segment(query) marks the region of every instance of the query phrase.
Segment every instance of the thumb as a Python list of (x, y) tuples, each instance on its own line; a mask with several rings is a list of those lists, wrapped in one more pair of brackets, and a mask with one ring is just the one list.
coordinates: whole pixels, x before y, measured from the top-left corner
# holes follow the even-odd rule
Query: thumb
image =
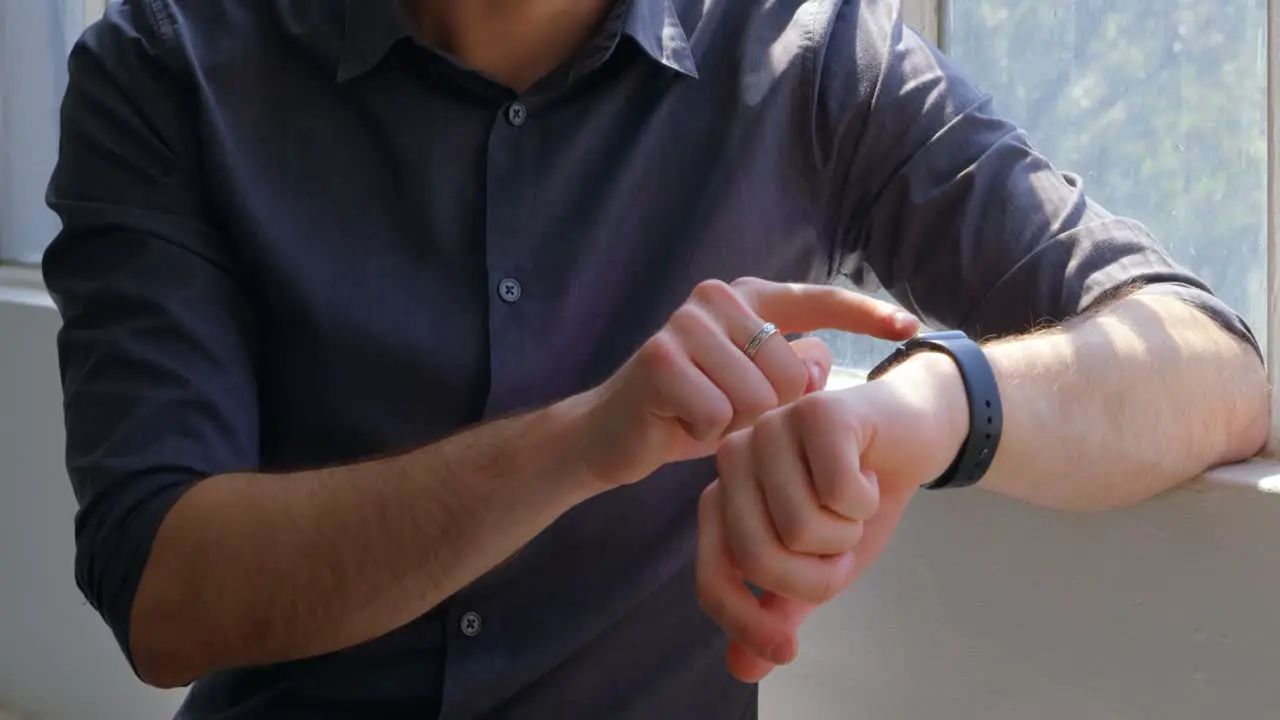
[(805, 395), (823, 390), (827, 383), (833, 364), (831, 351), (823, 340), (817, 337), (808, 336), (796, 340), (791, 343), (792, 349), (805, 363), (809, 376), (809, 381), (804, 393)]

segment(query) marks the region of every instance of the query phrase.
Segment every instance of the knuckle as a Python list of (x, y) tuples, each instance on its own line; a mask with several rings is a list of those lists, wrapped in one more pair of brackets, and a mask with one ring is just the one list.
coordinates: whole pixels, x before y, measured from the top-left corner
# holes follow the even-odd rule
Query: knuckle
[(838, 478), (832, 477), (829, 473), (824, 472), (820, 473), (814, 473), (812, 486), (819, 505), (828, 508), (842, 507), (841, 502), (844, 497), (844, 493), (839, 486), (841, 482)]
[(722, 481), (730, 480), (732, 476), (728, 471), (737, 465), (736, 461), (738, 457), (749, 450), (752, 431), (748, 429), (736, 432), (729, 435), (722, 441), (716, 451), (717, 470)]
[(799, 398), (790, 407), (796, 431), (806, 436), (817, 433), (836, 433), (843, 438), (858, 438), (858, 429), (850, 413), (841, 409), (840, 397), (824, 392), (819, 392)]
[(820, 432), (825, 429), (829, 430), (832, 419), (831, 401), (828, 395), (814, 394), (799, 399), (790, 406), (790, 414), (798, 432), (804, 434)]
[(666, 331), (662, 331), (650, 338), (641, 348), (637, 355), (637, 359), (643, 364), (656, 370), (669, 370), (676, 366), (682, 353), (681, 347), (676, 338)]
[(787, 446), (790, 442), (795, 433), (795, 427), (791, 421), (787, 407), (776, 407), (761, 414), (754, 425), (753, 432), (760, 434), (761, 438), (754, 446), (755, 454), (754, 459), (763, 466), (770, 460), (770, 456), (777, 448)]
[(694, 304), (687, 303), (680, 306), (672, 315), (669, 321), (669, 325), (673, 331), (681, 334), (690, 333), (704, 333), (714, 328), (714, 324), (704, 311)]
[(715, 279), (708, 279), (698, 283), (692, 292), (691, 297), (695, 301), (714, 306), (727, 298), (736, 297), (735, 290), (728, 284), (721, 280)]
[(878, 486), (870, 482), (862, 472), (850, 472), (841, 478), (839, 485), (842, 497), (841, 501), (853, 508), (857, 519), (865, 519), (874, 514), (879, 508), (879, 493)]
[(733, 420), (733, 410), (727, 401), (701, 403), (695, 411), (694, 421), (702, 431), (703, 435), (702, 439), (707, 440), (720, 436)]
[(773, 437), (787, 436), (789, 430), (789, 423), (788, 414), (784, 408), (778, 408), (776, 406), (762, 413), (756, 425), (759, 431)]
[(839, 476), (828, 474), (828, 476), (815, 483), (819, 499), (824, 506), (832, 508), (846, 508), (858, 506), (856, 492), (852, 478), (847, 475)]
[(732, 421), (733, 417), (733, 411), (727, 400), (721, 399), (717, 400), (705, 401), (690, 405), (682, 414), (688, 434), (697, 442), (701, 443), (715, 440), (721, 437)]
[(714, 440), (718, 434), (718, 429), (713, 423), (697, 418), (688, 420), (687, 430), (688, 436), (694, 441), (698, 443), (705, 443)]
[(741, 542), (734, 550), (735, 561), (739, 569), (747, 579), (769, 589), (774, 586), (776, 574), (772, 562), (772, 555), (761, 543), (751, 542)]
[(849, 472), (836, 477), (831, 477), (818, 485), (820, 500), (825, 507), (836, 509), (851, 521), (857, 522), (867, 518), (874, 514), (878, 508), (879, 502), (878, 491), (855, 472)]
[(784, 512), (774, 517), (774, 523), (779, 539), (786, 548), (797, 553), (804, 553), (811, 552), (815, 545), (815, 534), (813, 529), (816, 523), (801, 518), (791, 512)]

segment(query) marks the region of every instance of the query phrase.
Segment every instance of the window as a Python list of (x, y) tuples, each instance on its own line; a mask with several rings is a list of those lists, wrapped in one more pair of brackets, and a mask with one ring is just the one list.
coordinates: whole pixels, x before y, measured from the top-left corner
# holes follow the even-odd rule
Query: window
[[(1270, 218), (1280, 207), (1276, 185), (1277, 157), (1270, 109), (1278, 98), (1280, 58), (1269, 60), (1268, 19), (1280, 26), (1280, 0), (1238, 0), (1228, 3), (1206, 3), (1201, 0), (1075, 0), (1069, 3), (1010, 0), (903, 0), (904, 19), (948, 53), (995, 100), (998, 110), (1027, 129), (1033, 144), (1061, 169), (1081, 175), (1092, 198), (1115, 213), (1139, 219), (1151, 229), (1177, 261), (1205, 279), (1221, 297), (1243, 314), (1265, 347), (1269, 336), (1280, 352), (1280, 330), (1268, 313), (1268, 291), (1280, 278), (1280, 265), (1269, 258), (1280, 249)], [(839, 365), (867, 369), (888, 351), (887, 343), (827, 333)], [(1280, 437), (1280, 402), (1273, 413), (1273, 438)], [(1273, 386), (1280, 380), (1277, 363), (1271, 362)]]
[[(904, 18), (938, 43), (995, 100), (998, 110), (1027, 129), (1033, 143), (1060, 168), (1083, 176), (1089, 195), (1113, 212), (1142, 220), (1182, 264), (1205, 279), (1226, 302), (1239, 309), (1264, 343), (1267, 327), (1267, 0), (1206, 3), (1201, 0), (1075, 0), (1070, 3), (985, 0), (905, 1)], [(828, 334), (841, 364), (865, 369), (885, 353), (886, 343)]]
[(1266, 330), (1267, 142), (1267, 0), (1234, 0), (1228, 3), (1207, 3), (1200, 0), (1075, 0), (1070, 4), (1000, 0), (956, 0), (948, 4), (945, 26), (946, 49), (996, 100), (999, 109), (1026, 128), (1033, 142), (1060, 167), (1082, 175), (1093, 197), (1114, 212), (1142, 220), (1177, 260), (1206, 280), (1224, 300), (1240, 311), (1262, 340)]
[(56, 158), (57, 144), (58, 108), (67, 80), (65, 56), (89, 19), (101, 15), (103, 2), (81, 0), (0, 0), (0, 261), (33, 264), (39, 262), (41, 252), (58, 227), (57, 218), (43, 205), (45, 186)]

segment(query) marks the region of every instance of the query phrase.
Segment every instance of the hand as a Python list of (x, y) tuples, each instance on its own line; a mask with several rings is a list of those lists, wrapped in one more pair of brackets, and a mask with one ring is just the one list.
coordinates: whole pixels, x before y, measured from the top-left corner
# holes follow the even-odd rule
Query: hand
[[(918, 331), (918, 320), (894, 306), (848, 290), (831, 286), (776, 283), (749, 278), (730, 283), (703, 281), (662, 328), (608, 381), (583, 396), (587, 402), (587, 431), (583, 446), (590, 473), (609, 487), (637, 481), (667, 463), (712, 455), (727, 433), (752, 425), (762, 414), (796, 400), (807, 391), (823, 387), (831, 365), (830, 353), (820, 340), (808, 337), (789, 344), (782, 334), (832, 329), (895, 340), (906, 339)], [(781, 331), (763, 342), (751, 360), (743, 349), (768, 321)]]
[[(937, 353), (915, 356), (879, 380), (839, 392), (818, 392), (763, 415), (755, 425), (728, 436), (716, 454), (721, 478), (706, 489), (700, 502), (697, 565), (698, 595), (703, 608), (733, 640), (727, 657), (731, 672), (743, 682), (759, 682), (777, 665), (792, 661), (798, 650), (796, 633), (805, 616), (849, 585), (882, 552), (916, 488), (942, 474), (953, 460), (968, 432), (967, 404), (960, 376), (951, 359)], [(758, 599), (744, 583), (765, 591)]]

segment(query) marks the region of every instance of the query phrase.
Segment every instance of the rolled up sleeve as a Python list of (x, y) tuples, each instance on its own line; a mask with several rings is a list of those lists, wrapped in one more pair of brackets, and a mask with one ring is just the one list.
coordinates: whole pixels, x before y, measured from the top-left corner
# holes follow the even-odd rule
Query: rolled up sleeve
[(66, 463), (77, 500), (75, 577), (79, 588), (112, 629), (122, 649), (129, 655), (130, 613), (139, 581), (162, 519), (187, 488), (213, 474), (255, 468), (258, 458), (258, 417), (254, 376), (252, 316), (231, 258), (202, 205), (197, 132), (180, 71), (166, 57), (166, 27), (150, 14), (151, 3), (124, 3), (88, 31), (71, 53), (69, 87), (63, 104), (60, 157), (48, 191), (49, 206), (61, 217), (63, 229), (44, 255), (44, 278), (64, 320), (58, 343), (67, 435)]
[(1218, 299), (1200, 279), (1173, 261), (1139, 222), (1115, 216), (1085, 196), (1080, 177), (1055, 169), (1015, 124), (997, 114), (991, 99), (939, 52), (901, 22), (896, 1), (848, 0), (819, 33), (813, 64), (815, 148), (827, 195), (829, 230), (842, 251), (854, 279), (881, 286), (932, 326), (961, 329), (976, 337), (1004, 336), (1063, 321), (1126, 288), (1174, 295), (1206, 312), (1226, 329), (1257, 350), (1257, 342), (1240, 316)]

